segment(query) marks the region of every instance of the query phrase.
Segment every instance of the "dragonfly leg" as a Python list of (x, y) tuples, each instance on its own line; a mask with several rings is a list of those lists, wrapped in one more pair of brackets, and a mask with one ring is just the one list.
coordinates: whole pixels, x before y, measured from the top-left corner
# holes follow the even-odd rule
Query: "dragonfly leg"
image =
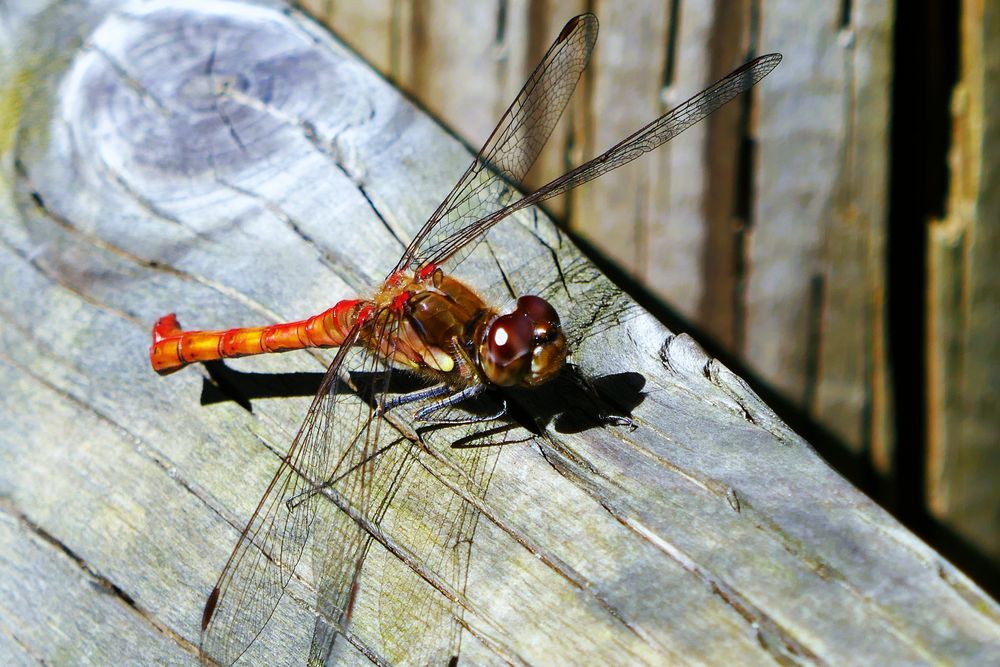
[(507, 413), (507, 401), (503, 399), (501, 409), (493, 415), (473, 417), (455, 418), (432, 418), (432, 414), (445, 408), (450, 407), (481, 394), (486, 388), (486, 384), (477, 384), (450, 395), (417, 411), (413, 417), (418, 421), (427, 422), (431, 424), (455, 425), (462, 424), (474, 424), (498, 419)]
[(638, 424), (634, 420), (627, 416), (622, 416), (606, 414), (601, 414), (599, 415), (602, 425), (624, 427), (629, 429), (629, 431), (634, 431), (638, 428)]
[(446, 383), (441, 383), (427, 388), (417, 390), (417, 391), (397, 395), (387, 399), (383, 403), (375, 412), (376, 417), (383, 415), (391, 409), (398, 406), (426, 399), (436, 398), (447, 394), (452, 390)]

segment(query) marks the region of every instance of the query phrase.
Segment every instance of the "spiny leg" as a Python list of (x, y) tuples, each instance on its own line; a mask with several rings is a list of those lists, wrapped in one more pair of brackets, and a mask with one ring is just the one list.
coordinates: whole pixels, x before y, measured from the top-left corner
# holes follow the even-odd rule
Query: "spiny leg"
[(485, 416), (476, 416), (453, 418), (431, 418), (430, 415), (443, 409), (454, 406), (466, 400), (477, 397), (486, 390), (486, 384), (476, 384), (452, 394), (417, 411), (414, 416), (416, 420), (428, 423), (432, 425), (452, 425), (473, 424), (496, 420), (507, 413), (507, 401), (503, 399), (501, 408), (496, 414)]
[[(504, 398), (500, 411), (492, 415), (462, 418), (443, 418), (437, 419), (429, 417), (435, 412), (476, 397), (486, 390), (486, 384), (477, 384), (465, 389), (452, 393), (444, 398), (417, 411), (414, 416), (415, 420), (425, 422), (431, 425), (454, 425), (473, 424), (496, 420), (506, 414), (508, 407)], [(339, 475), (317, 486), (307, 489), (285, 501), (287, 509), (291, 512), (313, 495), (331, 487), (345, 477), (359, 468), (387, 451), (399, 442), (396, 440), (381, 448)], [(430, 387), (399, 395), (387, 400), (375, 411), (373, 418), (377, 418), (392, 408), (411, 403), (448, 394), (451, 389), (449, 385), (442, 383)]]
[(400, 394), (386, 400), (376, 410), (375, 416), (380, 416), (397, 406), (445, 395), (452, 391), (451, 387), (445, 383), (441, 383), (426, 388), (403, 394)]
[[(480, 417), (432, 418), (431, 415), (440, 410), (452, 407), (466, 400), (477, 397), (486, 390), (486, 384), (476, 384), (446, 396), (452, 387), (442, 383), (426, 388), (392, 397), (376, 409), (373, 418), (377, 418), (395, 407), (440, 396), (445, 397), (439, 401), (423, 407), (413, 415), (414, 419), (433, 425), (441, 424), (446, 425), (477, 424), (498, 419), (507, 413), (507, 400), (503, 399), (501, 409), (494, 414)], [(340, 481), (362, 466), (388, 451), (400, 441), (394, 440), (337, 476), (292, 497), (285, 501), (285, 505), (291, 512), (314, 494), (319, 493)]]

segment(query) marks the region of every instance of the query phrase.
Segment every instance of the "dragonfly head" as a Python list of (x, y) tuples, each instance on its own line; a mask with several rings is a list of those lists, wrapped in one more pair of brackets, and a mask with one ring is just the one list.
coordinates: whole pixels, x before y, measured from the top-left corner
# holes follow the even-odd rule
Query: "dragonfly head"
[(478, 350), (480, 367), (491, 382), (499, 386), (537, 386), (553, 378), (562, 367), (568, 352), (566, 339), (561, 328), (559, 317), (554, 308), (545, 300), (536, 296), (521, 296), (513, 312), (497, 317), (488, 325)]

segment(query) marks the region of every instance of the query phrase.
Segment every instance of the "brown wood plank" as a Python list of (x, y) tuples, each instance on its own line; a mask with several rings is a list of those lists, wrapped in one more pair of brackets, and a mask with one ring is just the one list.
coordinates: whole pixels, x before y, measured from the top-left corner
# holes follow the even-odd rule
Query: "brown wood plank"
[(749, 245), (749, 273), (746, 294), (746, 357), (749, 363), (784, 393), (814, 413), (820, 422), (856, 452), (873, 450), (877, 466), (884, 471), (888, 465), (887, 441), (891, 408), (886, 386), (884, 241), (886, 218), (888, 88), (891, 77), (889, 50), (891, 16), (883, 3), (852, 2), (850, 17), (840, 16), (840, 5), (824, 5), (822, 10), (806, 13), (772, 4), (764, 15), (762, 43), (775, 44), (786, 53), (787, 70), (772, 85), (769, 104), (759, 106), (759, 164), (756, 168), (755, 222)]
[(1000, 217), (1000, 197), (996, 176), (1000, 171), (1000, 126), (995, 91), (1000, 83), (1000, 28), (996, 11), (979, 2), (964, 3), (961, 13), (961, 36), (960, 81), (954, 93), (950, 186), (945, 219), (930, 221), (928, 257), (928, 423), (929, 433), (927, 490), (930, 509), (940, 520), (994, 559), (1000, 559), (1000, 490), (996, 481), (1000, 475), (1000, 407), (995, 389), (1000, 381), (1000, 347), (997, 342), (999, 278), (995, 256), (1000, 244), (996, 222)]

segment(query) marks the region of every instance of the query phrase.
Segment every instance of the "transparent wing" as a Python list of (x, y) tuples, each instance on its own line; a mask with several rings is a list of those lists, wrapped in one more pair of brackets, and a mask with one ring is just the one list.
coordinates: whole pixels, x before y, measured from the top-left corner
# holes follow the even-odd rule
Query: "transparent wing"
[(461, 257), (471, 242), (484, 234), (495, 224), (517, 211), (563, 193), (619, 167), (660, 146), (703, 119), (757, 83), (773, 70), (781, 60), (781, 54), (774, 53), (759, 57), (742, 66), (680, 105), (671, 110), (613, 146), (604, 153), (543, 186), (533, 193), (523, 197), (485, 216), (471, 224), (441, 227), (454, 232), (442, 239), (435, 229), (433, 242), (421, 245), (411, 265), (441, 264)]
[[(360, 364), (352, 382), (371, 409), (362, 425), (347, 426), (353, 448), (364, 456), (356, 464), (342, 467), (329, 481), (325, 495), (332, 493), (367, 523), (377, 527), (385, 514), (406, 471), (399, 463), (400, 455), (411, 445), (407, 439), (374, 409), (385, 405), (385, 397), (392, 380), (392, 366), (387, 360), (395, 357), (398, 319), (386, 313), (373, 325), (362, 354), (365, 362)], [(313, 558), (317, 598), (315, 622), (308, 665), (327, 665), (338, 640), (347, 630), (362, 568), (373, 539), (362, 525), (326, 496), (319, 504)], [(373, 354), (368, 350), (381, 350), (379, 354)]]
[[(481, 429), (485, 438), (489, 438), (490, 424), (500, 424), (500, 428), (509, 428), (507, 423), (492, 422), (442, 429), (424, 435), (425, 449), (410, 448), (412, 462), (397, 494), (397, 506), (422, 508), (419, 513), (390, 513), (382, 525), (419, 560), (422, 572), (431, 572), (456, 598), (444, 595), (397, 559), (384, 559), (380, 569), (381, 583), (377, 619), (385, 657), (394, 664), (443, 665), (459, 662), (466, 590), (474, 535), (481, 514), (475, 503), (483, 502), (501, 448), (495, 435), (489, 442), (478, 439), (473, 447), (456, 447), (452, 444), (467, 435), (476, 438)], [(470, 413), (456, 409), (454, 417), (468, 417)]]
[[(333, 650), (337, 636), (348, 633), (351, 612), (367, 614), (366, 635), (379, 638), (371, 648), (386, 664), (446, 665), (460, 653), (463, 607), (456, 599), (464, 599), (472, 542), (479, 513), (469, 497), (483, 498), (499, 452), (497, 446), (460, 449), (451, 447), (455, 439), (483, 426), (478, 425), (437, 429), (423, 433), (421, 446), (409, 440), (388, 442), (375, 460), (369, 516), (364, 517), (395, 547), (407, 555), (403, 558), (379, 546), (371, 553), (373, 538), (343, 512), (321, 506), (319, 524), (324, 522), (323, 515), (329, 511), (330, 533), (347, 537), (361, 555), (352, 562), (365, 564), (365, 575), (332, 551), (320, 556), (322, 576), (319, 583), (321, 616), (316, 623), (309, 665), (336, 664), (340, 655)], [(409, 403), (390, 412), (386, 420), (409, 423), (411, 415), (425, 403)], [(467, 406), (455, 406), (447, 416), (468, 417)], [(325, 529), (316, 527), (317, 548), (325, 541), (318, 539)], [(334, 491), (343, 491), (345, 479), (332, 486)]]
[[(370, 472), (372, 457), (381, 434), (381, 419), (371, 419), (374, 407), (384, 394), (389, 378), (354, 391), (341, 375), (342, 364), (352, 353), (352, 346), (371, 324), (379, 325), (383, 336), (392, 337), (397, 320), (384, 311), (370, 319), (364, 332), (356, 326), (345, 339), (329, 369), (299, 431), (236, 545), (206, 604), (203, 616), (201, 645), (203, 657), (224, 665), (234, 663), (255, 640), (272, 615), (301, 557), (313, 526), (319, 504), (324, 502), (316, 489), (345, 472), (354, 470), (356, 482), (350, 489), (352, 502), (364, 512), (370, 503)], [(384, 363), (374, 351), (366, 348), (363, 355), (365, 368), (375, 369)], [(353, 555), (350, 544), (326, 545), (346, 559)]]
[(559, 119), (589, 61), (598, 34), (598, 20), (593, 14), (583, 14), (570, 20), (530, 76), (466, 172), (413, 239), (394, 270), (414, 269), (423, 265), (426, 258), (435, 254), (434, 250), (444, 239), (454, 236), (505, 205), (517, 194), (517, 188), (537, 158)]

